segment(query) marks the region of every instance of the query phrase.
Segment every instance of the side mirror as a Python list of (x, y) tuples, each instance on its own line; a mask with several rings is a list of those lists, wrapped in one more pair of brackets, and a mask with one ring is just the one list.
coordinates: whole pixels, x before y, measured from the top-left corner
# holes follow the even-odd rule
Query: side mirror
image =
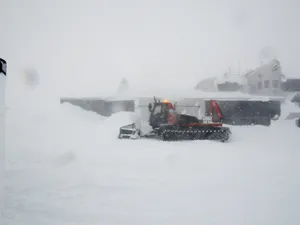
[(6, 77), (7, 68), (7, 64), (5, 60), (1, 58), (0, 59), (0, 73), (3, 73)]

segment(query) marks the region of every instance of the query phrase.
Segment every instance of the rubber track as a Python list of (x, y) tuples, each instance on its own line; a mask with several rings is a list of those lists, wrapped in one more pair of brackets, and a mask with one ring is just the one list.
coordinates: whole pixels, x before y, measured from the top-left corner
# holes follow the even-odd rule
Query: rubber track
[(161, 132), (163, 133), (167, 132), (174, 133), (184, 133), (182, 134), (187, 133), (187, 134), (190, 133), (212, 133), (221, 132), (219, 133), (227, 132), (227, 131), (222, 129), (212, 130), (211, 129), (207, 130), (202, 130), (194, 129), (184, 130), (180, 129), (182, 130), (172, 129), (166, 129)]
[[(177, 138), (179, 138), (176, 134), (180, 135), (197, 134), (211, 133), (214, 137), (214, 139), (211, 135), (204, 137), (206, 136), (190, 137), (194, 140), (210, 140), (223, 141), (227, 141), (230, 134), (228, 130), (220, 129), (199, 129), (195, 128), (177, 129), (172, 128), (168, 129), (163, 129), (160, 136), (162, 140), (167, 141), (173, 141), (180, 140)], [(173, 134), (167, 139), (166, 140), (163, 136), (167, 134)], [(218, 135), (213, 135), (213, 133), (220, 134)]]

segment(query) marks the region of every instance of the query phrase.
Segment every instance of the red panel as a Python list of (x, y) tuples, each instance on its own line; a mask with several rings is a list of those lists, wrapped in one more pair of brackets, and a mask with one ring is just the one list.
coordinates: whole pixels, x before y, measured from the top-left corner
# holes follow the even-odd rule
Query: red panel
[[(213, 111), (214, 109), (218, 117), (217, 119), (222, 119), (223, 117), (220, 109), (217, 103), (215, 102), (217, 101), (211, 100), (210, 105), (210, 113), (212, 117), (213, 115)], [(214, 122), (214, 118), (212, 118), (213, 120)]]

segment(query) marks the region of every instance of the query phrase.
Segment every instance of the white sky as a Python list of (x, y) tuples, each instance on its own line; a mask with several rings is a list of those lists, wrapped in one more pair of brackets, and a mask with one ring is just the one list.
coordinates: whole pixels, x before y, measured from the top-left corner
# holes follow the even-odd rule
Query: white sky
[(230, 67), (237, 72), (239, 60), (242, 71), (246, 69), (256, 67), (263, 58), (261, 52), (265, 48), (269, 49), (267, 53), (271, 56), (275, 55), (282, 63), (283, 71), (286, 75), (300, 76), (298, 65), (298, 53), (300, 49), (300, 1), (283, 0), (277, 1), (251, 0), (211, 0), (207, 1), (195, 0), (79, 0), (1, 0), (0, 15), (0, 55), (8, 61), (8, 71), (10, 78), (10, 93), (16, 85), (13, 81), (18, 80), (24, 70), (29, 67), (35, 68), (39, 72), (41, 85), (63, 95), (74, 93), (89, 93), (111, 89), (116, 89), (122, 77), (126, 77), (132, 86), (142, 85), (148, 88), (167, 85), (176, 87), (181, 86), (193, 88), (198, 80), (211, 76), (220, 75)]

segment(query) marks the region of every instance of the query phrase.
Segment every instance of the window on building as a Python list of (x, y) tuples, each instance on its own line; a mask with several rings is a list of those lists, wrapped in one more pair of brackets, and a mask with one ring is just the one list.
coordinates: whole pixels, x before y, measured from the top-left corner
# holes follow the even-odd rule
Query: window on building
[(265, 80), (264, 82), (264, 86), (265, 88), (269, 88), (270, 85), (270, 81), (269, 80)]
[(280, 66), (279, 64), (275, 64), (274, 66), (273, 64), (272, 71), (274, 72), (278, 70), (279, 70)]
[(272, 83), (273, 88), (278, 88), (279, 86), (279, 81), (277, 80), (273, 80)]
[(262, 89), (262, 82), (258, 82), (258, 88), (259, 90)]

